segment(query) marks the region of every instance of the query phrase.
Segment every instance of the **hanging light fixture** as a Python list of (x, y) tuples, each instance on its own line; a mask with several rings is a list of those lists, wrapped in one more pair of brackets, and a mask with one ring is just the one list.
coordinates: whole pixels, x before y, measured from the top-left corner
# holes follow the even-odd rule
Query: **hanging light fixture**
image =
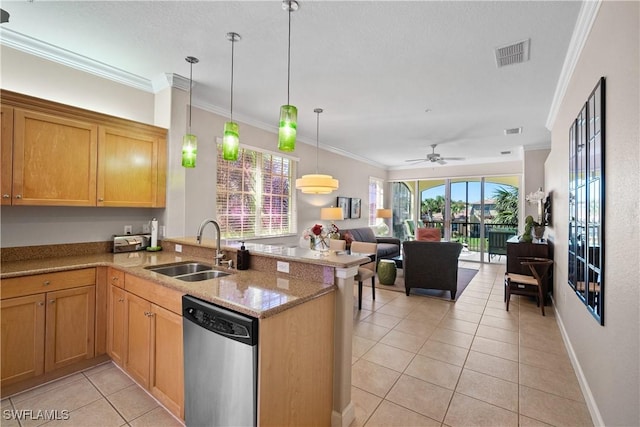
[(282, 6), (284, 10), (288, 11), (289, 22), (288, 27), (288, 58), (287, 81), (287, 105), (283, 105), (280, 110), (279, 127), (278, 147), (280, 151), (290, 152), (294, 151), (295, 147), (297, 128), (297, 108), (290, 104), (290, 68), (291, 46), (291, 13), (298, 10), (299, 6), (297, 1), (293, 0), (283, 0)]
[(233, 32), (226, 33), (226, 38), (230, 41), (232, 46), (231, 53), (231, 84), (230, 107), (230, 121), (227, 121), (224, 126), (224, 132), (222, 145), (223, 159), (229, 161), (235, 161), (238, 159), (239, 139), (239, 125), (233, 121), (233, 93), (234, 71), (234, 48), (235, 42), (241, 40), (241, 36), (237, 33)]
[(304, 175), (300, 178), (296, 180), (296, 188), (301, 190), (304, 194), (328, 194), (338, 189), (339, 185), (338, 180), (333, 178), (331, 175), (319, 174), (318, 171), (319, 134), (319, 115), (324, 111), (320, 107), (313, 110), (317, 115), (317, 131), (316, 154), (316, 173)]
[(192, 75), (193, 64), (199, 62), (198, 58), (189, 56), (184, 59), (190, 64), (189, 95), (188, 123), (187, 132), (183, 137), (182, 156), (182, 166), (186, 168), (194, 168), (196, 164), (197, 148), (197, 137), (191, 133), (191, 121), (192, 99), (192, 88), (193, 84)]

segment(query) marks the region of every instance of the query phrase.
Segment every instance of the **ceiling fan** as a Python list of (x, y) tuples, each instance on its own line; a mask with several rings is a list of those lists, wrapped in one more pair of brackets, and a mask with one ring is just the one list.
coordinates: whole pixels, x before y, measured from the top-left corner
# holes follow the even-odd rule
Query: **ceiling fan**
[(426, 158), (416, 159), (410, 159), (405, 162), (412, 162), (416, 163), (428, 161), (432, 163), (437, 163), (443, 165), (447, 163), (447, 160), (451, 161), (462, 160), (466, 159), (462, 157), (441, 157), (441, 154), (435, 153), (435, 149), (438, 144), (431, 144), (432, 149), (432, 153), (427, 154)]

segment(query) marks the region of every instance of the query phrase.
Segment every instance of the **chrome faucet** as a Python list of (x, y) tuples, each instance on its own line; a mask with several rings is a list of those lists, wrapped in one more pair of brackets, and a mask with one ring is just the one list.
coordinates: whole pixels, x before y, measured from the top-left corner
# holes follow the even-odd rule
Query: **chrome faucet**
[(205, 228), (207, 224), (212, 223), (216, 230), (216, 246), (215, 265), (218, 266), (220, 265), (220, 261), (224, 258), (224, 254), (220, 251), (221, 245), (221, 234), (219, 225), (213, 218), (208, 218), (203, 221), (199, 226), (196, 239), (198, 244), (202, 244), (202, 235)]

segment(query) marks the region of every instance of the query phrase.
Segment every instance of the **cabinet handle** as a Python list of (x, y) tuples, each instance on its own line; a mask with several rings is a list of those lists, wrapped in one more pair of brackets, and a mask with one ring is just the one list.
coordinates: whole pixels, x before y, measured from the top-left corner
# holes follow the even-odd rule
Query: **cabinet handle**
[(124, 300), (124, 298), (120, 298), (119, 300), (118, 298), (118, 302), (123, 302)]
[(44, 302), (40, 302), (39, 301), (38, 306), (44, 306)]
[(50, 304), (54, 304), (56, 300), (53, 299), (49, 301)]
[(115, 277), (112, 277), (112, 282), (116, 282), (118, 281), (118, 277), (117, 276), (113, 276)]
[(47, 286), (50, 285), (50, 281), (49, 280), (45, 280), (43, 283), (43, 286)]
[(103, 202), (105, 200), (102, 198), (98, 198), (99, 203), (100, 202)]
[(21, 199), (23, 197), (19, 194), (17, 195), (16, 196), (17, 199)]
[(8, 194), (3, 194), (2, 198), (3, 197), (5, 199), (9, 199), (10, 197), (10, 195)]

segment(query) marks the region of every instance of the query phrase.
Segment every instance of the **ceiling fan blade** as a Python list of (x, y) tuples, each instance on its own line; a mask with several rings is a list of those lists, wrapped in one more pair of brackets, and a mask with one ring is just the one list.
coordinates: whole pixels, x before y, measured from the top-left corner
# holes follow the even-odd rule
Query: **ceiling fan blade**
[(440, 158), (442, 159), (440, 159), (436, 161), (438, 164), (443, 165), (447, 164), (446, 160), (445, 162), (444, 159)]
[(429, 160), (427, 159), (421, 158), (423, 159), (410, 159), (404, 161), (406, 162), (423, 162)]
[(445, 160), (454, 160), (458, 161), (461, 160), (465, 160), (465, 158), (461, 157), (445, 157), (440, 159)]

